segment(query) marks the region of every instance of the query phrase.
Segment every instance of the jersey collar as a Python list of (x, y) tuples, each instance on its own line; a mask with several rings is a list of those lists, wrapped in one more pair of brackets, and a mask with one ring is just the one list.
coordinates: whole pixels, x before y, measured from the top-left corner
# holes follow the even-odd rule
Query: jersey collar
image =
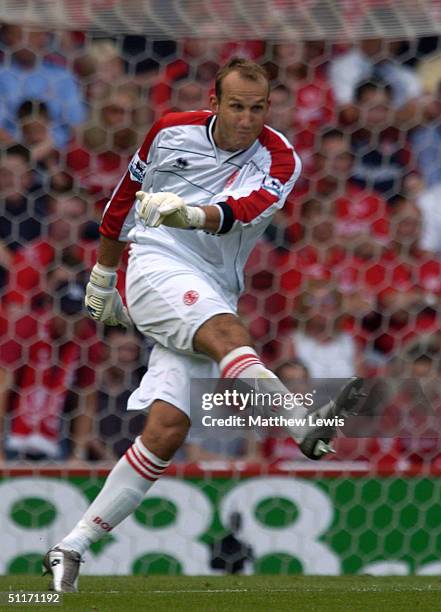
[[(237, 162), (241, 161), (245, 162), (248, 157), (252, 157), (256, 151), (259, 145), (259, 141), (256, 139), (248, 148), (233, 152), (231, 152), (231, 155), (223, 158), (222, 163), (229, 162), (234, 158)], [(217, 118), (215, 114), (212, 114), (208, 119), (206, 124), (207, 136), (209, 140), (216, 157), (217, 162), (221, 164), (219, 153), (219, 149), (216, 144), (213, 137), (215, 123)]]

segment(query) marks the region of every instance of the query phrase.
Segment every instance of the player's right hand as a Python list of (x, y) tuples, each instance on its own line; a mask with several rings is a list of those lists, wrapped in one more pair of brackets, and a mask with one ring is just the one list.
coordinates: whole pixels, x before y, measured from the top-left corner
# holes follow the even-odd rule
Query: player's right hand
[(102, 322), (106, 325), (113, 326), (121, 325), (125, 327), (132, 327), (132, 322), (124, 305), (117, 289), (116, 290), (117, 275), (116, 271), (104, 267), (97, 263), (92, 270), (89, 282), (86, 287), (85, 304), (89, 316), (96, 321)]
[(141, 191), (137, 191), (136, 196), (140, 203), (138, 209), (138, 213), (140, 218), (146, 227), (159, 227), (167, 216), (186, 208), (185, 202), (181, 197), (169, 192), (164, 192), (152, 193)]
[(206, 219), (206, 215), (203, 209), (198, 206), (187, 206), (182, 198), (171, 192), (148, 193), (143, 191), (139, 191), (135, 194), (140, 203), (138, 210), (139, 217), (146, 227), (158, 227), (162, 224), (169, 227), (181, 229), (199, 229), (204, 227)]

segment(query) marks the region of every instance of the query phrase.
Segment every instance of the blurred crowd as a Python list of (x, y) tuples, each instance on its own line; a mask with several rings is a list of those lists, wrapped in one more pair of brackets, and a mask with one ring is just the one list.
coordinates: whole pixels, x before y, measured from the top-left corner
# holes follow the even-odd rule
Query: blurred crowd
[[(247, 287), (239, 308), (264, 359), (288, 385), (311, 384), (316, 379), (361, 376), (402, 381), (416, 378), (418, 385), (395, 384), (387, 394), (389, 436), (339, 440), (339, 459), (424, 463), (441, 461), (441, 445), (434, 430), (410, 439), (418, 417), (411, 412), (423, 394), (436, 414), (441, 410), (440, 366), (441, 352), (441, 39), (433, 38), (404, 40), (366, 39), (350, 45), (317, 41), (273, 43), (266, 41), (220, 42), (210, 37), (210, 23), (198, 38), (179, 41), (151, 41), (132, 35), (104, 38), (78, 32), (44, 32), (6, 24), (0, 28), (0, 430), (4, 431), (0, 460), (45, 459), (75, 461), (111, 460), (123, 453), (140, 428), (144, 415), (125, 412), (126, 400), (144, 373), (150, 346), (135, 333), (95, 325), (83, 311), (84, 287), (96, 256), (99, 221), (106, 202), (152, 122), (167, 112), (206, 108), (217, 69), (236, 54), (263, 63), (271, 76), (272, 96), (269, 124), (289, 137), (303, 160), (303, 173), (283, 210), (278, 213), (247, 263)], [(260, 439), (190, 440), (179, 458), (185, 461), (237, 458), (289, 461), (300, 457), (294, 443), (272, 435)], [(119, 276), (119, 289), (124, 295), (124, 264)], [(408, 430), (393, 428), (397, 421)]]

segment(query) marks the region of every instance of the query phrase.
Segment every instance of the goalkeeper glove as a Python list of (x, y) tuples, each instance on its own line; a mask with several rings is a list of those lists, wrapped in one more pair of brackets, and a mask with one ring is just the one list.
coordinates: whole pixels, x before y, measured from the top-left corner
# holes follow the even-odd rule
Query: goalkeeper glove
[(206, 215), (202, 208), (198, 207), (187, 206), (182, 198), (170, 192), (148, 193), (139, 190), (136, 195), (140, 203), (138, 211), (139, 217), (144, 223), (146, 227), (157, 227), (162, 224), (171, 227), (183, 229), (195, 228), (199, 229), (205, 226)]
[(89, 282), (86, 287), (85, 304), (89, 316), (96, 321), (102, 321), (105, 325), (114, 326), (121, 325), (125, 327), (131, 327), (132, 323), (127, 310), (123, 303), (120, 295), (116, 288), (117, 276), (116, 270), (100, 265), (98, 262), (92, 269)]

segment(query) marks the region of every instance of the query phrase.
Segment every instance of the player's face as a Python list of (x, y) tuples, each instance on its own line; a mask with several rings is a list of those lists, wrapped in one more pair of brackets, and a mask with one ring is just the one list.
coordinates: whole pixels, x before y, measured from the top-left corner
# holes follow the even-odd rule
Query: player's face
[(242, 78), (238, 72), (233, 71), (222, 80), (222, 95), (219, 101), (215, 95), (211, 99), (211, 108), (217, 115), (217, 119), (214, 132), (214, 138), (217, 146), (223, 150), (234, 151), (248, 148), (256, 139), (262, 131), (267, 115), (269, 106), (268, 95), (268, 82), (263, 78), (256, 81)]

